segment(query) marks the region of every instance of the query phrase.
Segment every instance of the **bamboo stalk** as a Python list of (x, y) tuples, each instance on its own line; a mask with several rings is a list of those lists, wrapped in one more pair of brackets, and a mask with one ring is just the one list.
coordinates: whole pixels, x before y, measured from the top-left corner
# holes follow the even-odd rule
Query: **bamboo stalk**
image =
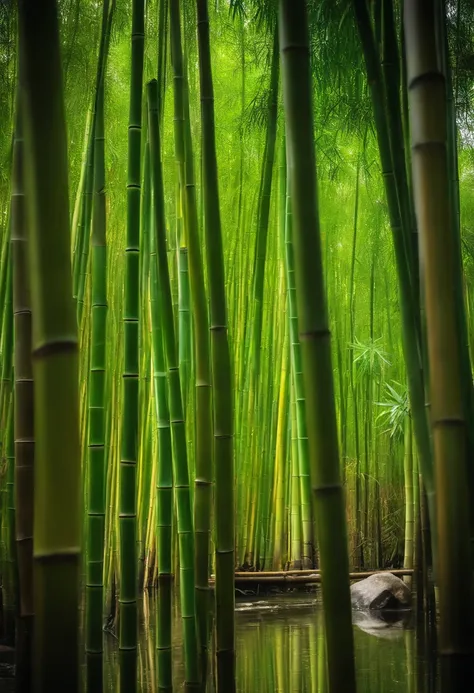
[(132, 0), (130, 99), (129, 106), (127, 187), (127, 232), (125, 254), (126, 269), (125, 276), (125, 302), (123, 316), (124, 350), (123, 377), (123, 409), (121, 425), (119, 519), (120, 543), (119, 641), (121, 674), (120, 687), (123, 692), (133, 693), (137, 685), (137, 594), (138, 588), (137, 565), (137, 475), (139, 416), (139, 330), (140, 296), (139, 286), (140, 220), (142, 100), (144, 49), (144, 0)]
[(216, 547), (216, 633), (217, 655), (217, 690), (224, 693), (235, 691), (235, 643), (233, 574), (235, 567), (235, 519), (233, 437), (233, 376), (229, 345), (227, 322), (227, 306), (216, 150), (216, 137), (214, 121), (214, 95), (209, 30), (208, 0), (197, 0), (197, 20), (201, 109), (205, 232), (210, 301), (210, 322), (214, 428)]
[(35, 449), (34, 546), (35, 580), (35, 612), (34, 679), (36, 691), (66, 690), (79, 692), (79, 579), (81, 563), (81, 521), (82, 515), (79, 431), (78, 352), (77, 330), (72, 291), (69, 215), (67, 146), (62, 90), (59, 32), (56, 2), (52, 0), (37, 2), (25, 0), (19, 3), (20, 52), (24, 73), (25, 156), (29, 218), (29, 258), (32, 304), (34, 319), (32, 341), (33, 370), (35, 383), (34, 406), (36, 445)]
[(13, 281), (14, 347), (14, 373), (15, 387), (14, 410), (15, 462), (15, 528), (17, 547), (19, 594), (19, 617), (16, 644), (16, 674), (21, 690), (31, 690), (31, 659), (33, 639), (34, 613), (33, 559), (34, 471), (35, 444), (34, 431), (34, 386), (31, 353), (32, 321), (30, 282), (29, 278), (26, 206), (24, 183), (24, 148), (21, 99), (17, 97), (17, 107), (12, 178), (11, 227), (11, 256)]
[(166, 236), (160, 138), (158, 119), (158, 91), (156, 79), (147, 84), (152, 185), (154, 200), (154, 223), (155, 227), (159, 285), (163, 318), (163, 337), (168, 371), (169, 409), (173, 447), (173, 467), (179, 549), (181, 611), (183, 622), (183, 635), (185, 658), (185, 690), (192, 690), (199, 685), (199, 665), (195, 605), (194, 537), (192, 522), (188, 462), (185, 433), (185, 424), (181, 394), (168, 267), (166, 255)]
[(474, 674), (471, 663), (474, 652), (474, 597), (472, 588), (469, 522), (466, 465), (466, 414), (464, 406), (461, 352), (461, 334), (459, 297), (453, 289), (457, 269), (455, 236), (452, 221), (447, 140), (447, 113), (445, 77), (440, 69), (436, 47), (436, 3), (425, 0), (412, 0), (405, 4), (404, 13), (412, 150), (412, 160), (415, 206), (420, 232), (420, 258), (426, 308), (428, 348), (430, 371), (431, 421), (433, 433), (437, 495), (436, 500), (438, 540), (438, 575), (440, 619), (439, 646), (443, 667), (442, 690), (457, 691), (474, 682)]
[(304, 0), (279, 0), (280, 49), (281, 53), (283, 89), (293, 214), (293, 238), (295, 253), (295, 271), (299, 334), (301, 343), (306, 402), (306, 415), (313, 489), (313, 498), (321, 566), (326, 625), (329, 686), (331, 693), (355, 691), (354, 653), (348, 573), (347, 535), (344, 496), (340, 478), (338, 440), (331, 359), (331, 348), (323, 274), (317, 188), (307, 7)]

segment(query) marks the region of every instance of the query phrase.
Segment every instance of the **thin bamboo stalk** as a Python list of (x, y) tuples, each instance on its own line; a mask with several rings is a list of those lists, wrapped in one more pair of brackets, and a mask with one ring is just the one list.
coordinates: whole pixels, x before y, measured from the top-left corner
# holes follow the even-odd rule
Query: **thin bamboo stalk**
[(18, 97), (17, 107), (12, 180), (11, 227), (11, 256), (13, 279), (14, 347), (14, 371), (15, 387), (14, 410), (15, 462), (15, 529), (17, 546), (16, 550), (18, 566), (19, 598), (19, 617), (16, 644), (16, 675), (20, 690), (31, 690), (31, 662), (34, 614), (33, 555), (34, 474), (35, 441), (34, 436), (34, 386), (31, 353), (32, 321), (30, 283), (29, 279), (26, 205), (24, 183), (24, 148), (21, 101)]
[(152, 186), (154, 199), (154, 212), (159, 284), (162, 299), (161, 306), (163, 317), (163, 333), (168, 373), (168, 377), (171, 431), (173, 444), (173, 467), (179, 549), (181, 611), (183, 622), (183, 635), (185, 658), (185, 690), (192, 690), (199, 685), (199, 665), (195, 605), (194, 537), (192, 522), (187, 451), (186, 447), (185, 426), (181, 394), (168, 267), (166, 253), (166, 245), (163, 184), (162, 173), (160, 137), (158, 121), (158, 92), (156, 80), (152, 80), (147, 85)]
[(119, 520), (120, 540), (119, 646), (120, 652), (120, 691), (133, 693), (137, 685), (137, 593), (138, 589), (137, 566), (137, 476), (139, 413), (139, 330), (140, 296), (139, 288), (140, 272), (139, 254), (140, 248), (140, 223), (142, 96), (144, 51), (144, 0), (132, 0), (130, 102), (128, 132), (127, 211), (127, 233), (125, 253), (126, 268), (125, 283), (125, 303), (123, 315), (124, 349), (123, 378), (123, 409), (121, 425)]
[(227, 306), (225, 282), (223, 244), (221, 223), (214, 116), (214, 98), (207, 0), (197, 0), (197, 20), (201, 109), (204, 202), (206, 249), (210, 299), (210, 320), (212, 379), (214, 410), (215, 509), (216, 525), (216, 630), (217, 652), (217, 691), (232, 693), (235, 689), (235, 643), (233, 574), (235, 566), (235, 518), (233, 441), (233, 378), (227, 326)]

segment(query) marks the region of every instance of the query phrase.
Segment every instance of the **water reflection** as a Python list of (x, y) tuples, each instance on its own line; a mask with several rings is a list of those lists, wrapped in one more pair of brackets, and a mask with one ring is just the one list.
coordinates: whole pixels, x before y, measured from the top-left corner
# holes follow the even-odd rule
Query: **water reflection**
[[(313, 595), (293, 595), (273, 596), (266, 600), (260, 598), (238, 602), (236, 615), (237, 681), (237, 693), (327, 693), (324, 633), (324, 617), (319, 600)], [(433, 678), (434, 670), (429, 661), (431, 654), (426, 645), (426, 639), (418, 637), (413, 626), (410, 611), (395, 615), (353, 612), (358, 690), (364, 693), (437, 693)], [(151, 594), (145, 597), (140, 610), (141, 616), (138, 658), (138, 680), (137, 693), (158, 693), (156, 659), (156, 596)], [(104, 657), (104, 689), (107, 693), (119, 690), (119, 661), (117, 639), (107, 634)], [(173, 640), (174, 648), (173, 676), (176, 691), (182, 688), (184, 669), (182, 651), (181, 620), (175, 603)], [(215, 670), (210, 666), (208, 692), (213, 693)]]

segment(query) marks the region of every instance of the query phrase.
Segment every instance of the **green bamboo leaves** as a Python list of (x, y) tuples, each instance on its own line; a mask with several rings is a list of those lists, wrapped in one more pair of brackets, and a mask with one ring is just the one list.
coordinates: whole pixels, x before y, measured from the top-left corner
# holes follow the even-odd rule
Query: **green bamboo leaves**
[(329, 331), (323, 273), (317, 192), (308, 25), (307, 12), (305, 0), (279, 0), (280, 46), (289, 171), (293, 217), (293, 235), (298, 322), (306, 396), (306, 415), (314, 498), (315, 518), (319, 544), (326, 623), (329, 687), (332, 692), (355, 691), (355, 678), (345, 514), (344, 495), (340, 479), (338, 442)]
[(35, 433), (36, 438), (34, 520), (35, 603), (35, 659), (34, 678), (36, 691), (79, 690), (79, 579), (81, 548), (81, 519), (82, 515), (80, 471), (77, 331), (72, 291), (69, 220), (67, 143), (63, 103), (58, 19), (55, 0), (36, 2), (25, 0), (19, 3), (20, 51), (24, 81), (23, 101), (25, 121), (25, 169), (28, 173), (27, 192), (29, 215), (29, 258), (32, 304), (34, 318), (32, 341), (35, 388), (34, 399)]

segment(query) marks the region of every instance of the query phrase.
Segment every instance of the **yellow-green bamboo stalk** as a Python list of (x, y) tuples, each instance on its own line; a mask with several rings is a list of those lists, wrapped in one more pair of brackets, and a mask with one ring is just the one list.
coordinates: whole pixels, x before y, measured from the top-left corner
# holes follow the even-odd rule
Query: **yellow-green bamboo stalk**
[[(413, 458), (412, 435), (412, 425), (410, 416), (407, 415), (405, 425), (405, 434), (404, 438), (405, 444), (404, 473), (405, 489), (405, 533), (404, 556), (404, 568), (409, 569), (413, 569), (414, 547), (414, 513), (413, 490)], [(411, 576), (405, 576), (405, 582), (411, 585)]]

